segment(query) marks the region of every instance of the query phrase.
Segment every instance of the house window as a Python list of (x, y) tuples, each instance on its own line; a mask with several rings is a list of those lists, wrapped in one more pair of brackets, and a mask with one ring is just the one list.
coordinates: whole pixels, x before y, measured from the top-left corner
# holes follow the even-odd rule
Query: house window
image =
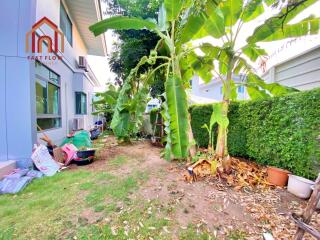
[(244, 86), (238, 86), (238, 93), (244, 93)]
[(60, 28), (64, 34), (67, 40), (70, 44), (72, 47), (72, 23), (66, 11), (64, 6), (63, 5), (61, 1), (60, 4)]
[(87, 95), (85, 93), (81, 92), (76, 92), (75, 94), (75, 98), (76, 114), (82, 115), (87, 114)]
[(60, 76), (55, 73), (51, 70), (36, 60), (35, 65), (36, 89), (36, 104), (37, 120), (37, 124), (42, 130), (48, 129), (57, 128), (61, 127), (60, 100)]

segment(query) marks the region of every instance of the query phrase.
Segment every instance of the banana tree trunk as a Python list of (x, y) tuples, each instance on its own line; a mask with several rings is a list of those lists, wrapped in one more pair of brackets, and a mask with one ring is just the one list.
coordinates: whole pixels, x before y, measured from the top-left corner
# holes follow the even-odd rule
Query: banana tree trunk
[[(216, 156), (217, 158), (222, 160), (224, 170), (227, 172), (229, 172), (231, 167), (231, 165), (228, 161), (228, 157), (227, 140), (227, 127), (220, 125), (218, 127), (218, 134), (216, 146)], [(225, 116), (227, 116), (229, 108), (229, 100), (224, 99), (222, 103), (222, 114)]]
[[(224, 126), (220, 125), (218, 127), (218, 134), (216, 148), (216, 157), (222, 161), (223, 168), (226, 173), (231, 173), (231, 162), (228, 151), (227, 144), (227, 138), (228, 126)], [(229, 63), (229, 69), (226, 76), (226, 80), (225, 84), (224, 95), (222, 103), (222, 115), (227, 118), (229, 109), (231, 92), (231, 84), (232, 76), (233, 62), (232, 57)]]
[(188, 160), (191, 161), (194, 156), (196, 156), (196, 147), (194, 143), (193, 144), (194, 140), (191, 124), (191, 119), (190, 112), (188, 118), (189, 118), (188, 125), (188, 131), (189, 145), (190, 143), (189, 150), (189, 156)]

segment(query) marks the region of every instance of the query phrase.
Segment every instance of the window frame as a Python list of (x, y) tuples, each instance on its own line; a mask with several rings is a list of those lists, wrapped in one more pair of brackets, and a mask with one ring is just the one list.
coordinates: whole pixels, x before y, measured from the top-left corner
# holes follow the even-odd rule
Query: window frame
[[(48, 85), (49, 83), (53, 85), (58, 88), (59, 97), (58, 98), (58, 114), (46, 113), (37, 113), (37, 109), (36, 112), (36, 122), (38, 126), (38, 119), (60, 119), (60, 123), (58, 127), (55, 127), (43, 129), (43, 131), (48, 131), (50, 130), (62, 128), (62, 123), (61, 104), (61, 76), (51, 69), (39, 61), (35, 61), (35, 67), (36, 69), (36, 64), (40, 64), (40, 65), (48, 70), (50, 75), (50, 72), (54, 73), (58, 78), (58, 83), (36, 73), (36, 70), (35, 73), (35, 87), (38, 80), (45, 81), (47, 85), (46, 104), (46, 109), (48, 109), (48, 98), (49, 94), (48, 93), (49, 89)], [(38, 129), (37, 127), (37, 132), (43, 132), (39, 130)]]
[[(79, 91), (75, 91), (75, 115), (87, 115), (88, 113), (88, 96), (85, 92)], [(80, 102), (81, 104), (82, 96), (85, 96), (86, 103), (85, 106), (86, 106), (84, 114), (81, 110), (80, 112), (82, 113), (78, 113), (77, 110), (77, 94), (81, 94)], [(80, 108), (82, 107), (80, 103)]]
[[(64, 36), (67, 40), (68, 43), (72, 46), (73, 46), (73, 24), (69, 15), (67, 11), (65, 6), (64, 5), (62, 0), (60, 0), (60, 9), (59, 16), (60, 14), (59, 19), (60, 17), (59, 22), (60, 20), (59, 25), (59, 26), (64, 35)], [(69, 40), (66, 33), (65, 33), (61, 27), (61, 17), (62, 19), (61, 11), (63, 11), (64, 12), (67, 19), (68, 22), (69, 20), (71, 27), (71, 38), (69, 42)]]

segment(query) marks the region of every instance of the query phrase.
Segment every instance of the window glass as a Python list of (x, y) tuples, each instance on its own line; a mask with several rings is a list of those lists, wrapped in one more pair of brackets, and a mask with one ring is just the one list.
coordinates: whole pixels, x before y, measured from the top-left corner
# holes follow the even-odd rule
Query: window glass
[(38, 118), (37, 120), (37, 124), (40, 128), (44, 130), (47, 129), (57, 128), (61, 127), (61, 118)]
[(69, 18), (65, 9), (61, 1), (60, 4), (60, 28), (64, 34), (66, 38), (72, 47), (72, 24), (70, 18)]
[(47, 112), (47, 82), (42, 80), (36, 80), (36, 107), (37, 113), (44, 114)]
[(55, 73), (51, 71), (49, 73), (49, 79), (54, 82), (54, 83), (59, 84), (59, 76)]
[(238, 86), (238, 93), (244, 93), (244, 86)]
[(76, 104), (75, 102), (76, 108), (76, 114), (87, 114), (87, 97), (85, 93), (80, 92), (76, 92), (75, 94), (75, 98)]
[(46, 113), (53, 114), (59, 114), (59, 88), (56, 86), (50, 83), (48, 85), (48, 112)]
[(44, 130), (48, 129), (61, 127), (60, 102), (60, 85), (59, 87), (60, 80), (60, 76), (55, 73), (45, 66), (39, 62), (35, 62), (36, 71), (35, 69), (36, 75), (36, 102), (37, 120), (37, 124)]

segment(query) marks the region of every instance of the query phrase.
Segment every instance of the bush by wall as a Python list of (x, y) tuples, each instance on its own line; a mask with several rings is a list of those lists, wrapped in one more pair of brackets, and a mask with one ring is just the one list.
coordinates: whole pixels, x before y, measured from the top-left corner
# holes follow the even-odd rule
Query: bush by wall
[[(320, 149), (318, 141), (316, 139), (320, 134), (320, 89), (304, 92), (258, 101), (240, 102), (232, 103), (228, 114), (230, 122), (228, 134), (228, 148), (231, 155), (248, 158), (252, 159), (262, 164), (276, 166), (287, 169), (298, 175), (304, 176), (310, 178), (315, 176), (320, 169)], [(200, 128), (204, 123), (208, 123), (212, 112), (212, 105), (195, 105), (190, 107), (191, 119), (191, 124), (196, 142), (200, 146), (207, 146), (208, 142), (208, 135), (205, 129)]]

